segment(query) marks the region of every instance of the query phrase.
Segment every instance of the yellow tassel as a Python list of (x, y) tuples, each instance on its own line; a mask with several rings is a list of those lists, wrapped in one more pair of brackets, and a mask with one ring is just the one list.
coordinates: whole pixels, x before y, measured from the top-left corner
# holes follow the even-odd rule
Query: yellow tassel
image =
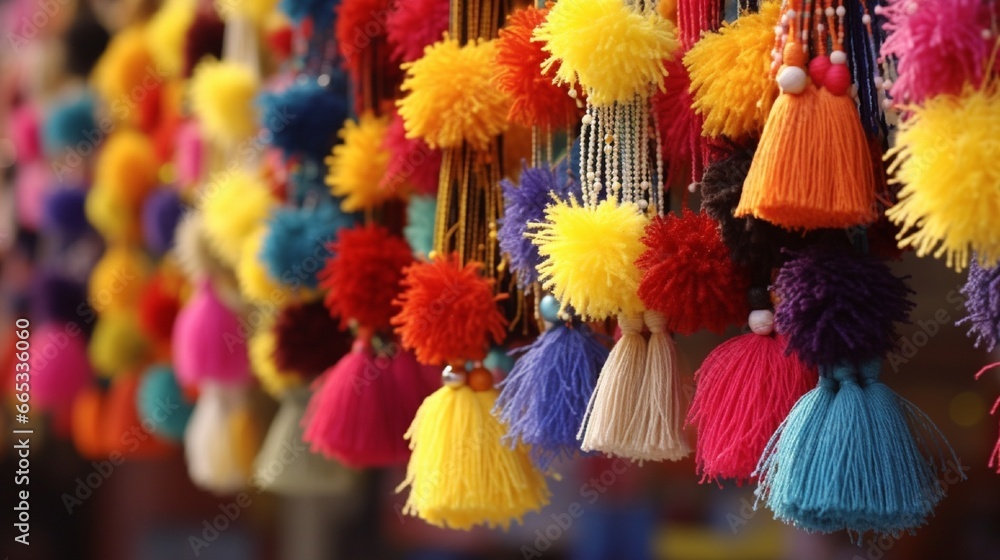
[(388, 116), (378, 117), (369, 112), (362, 114), (358, 121), (348, 120), (338, 135), (343, 142), (334, 147), (332, 155), (324, 159), (330, 169), (325, 181), (334, 196), (343, 198), (340, 205), (344, 212), (354, 212), (372, 209), (389, 199), (393, 194), (391, 190), (382, 188), (380, 184), (387, 170), (390, 154), (384, 147), (384, 141), (389, 125)]
[(703, 135), (711, 137), (725, 136), (735, 139), (760, 133), (778, 93), (778, 87), (770, 76), (771, 54), (774, 44), (774, 27), (778, 24), (780, 13), (780, 2), (770, 1), (762, 4), (758, 13), (747, 13), (732, 23), (725, 23), (718, 33), (706, 33), (683, 57), (691, 79), (692, 105), (696, 112), (704, 116)]
[(242, 0), (235, 2), (228, 0), (215, 0), (213, 3), (218, 14), (225, 20), (229, 21), (235, 16), (241, 16), (246, 18), (257, 25), (262, 25), (268, 22), (274, 15), (278, 4), (278, 0)]
[(564, 308), (571, 307), (580, 315), (591, 320), (602, 320), (621, 313), (629, 314), (642, 313), (643, 306), (637, 294), (641, 273), (634, 263), (645, 249), (641, 239), (648, 221), (634, 203), (619, 204), (613, 199), (607, 199), (593, 208), (585, 208), (574, 202), (556, 201), (546, 209), (546, 222), (530, 225), (536, 230), (528, 234), (538, 248), (543, 263), (537, 268), (544, 288), (552, 293)]
[(257, 177), (244, 171), (225, 175), (222, 180), (207, 185), (201, 193), (198, 202), (202, 215), (206, 236), (214, 250), (228, 265), (233, 266), (238, 262), (246, 238), (262, 224), (275, 204), (275, 200), (267, 186)]
[(210, 139), (225, 147), (234, 146), (254, 134), (257, 129), (257, 112), (253, 101), (259, 87), (258, 79), (250, 69), (242, 64), (231, 62), (222, 62), (206, 59), (195, 67), (190, 84), (190, 99), (192, 112), (198, 117), (202, 132)]
[(550, 494), (544, 476), (534, 467), (525, 448), (510, 449), (500, 442), (506, 430), (491, 413), (497, 394), (497, 390), (474, 391), (467, 386), (453, 388), (445, 386), (428, 397), (420, 407), (412, 424), (405, 436), (409, 440), (412, 454), (404, 481), (397, 490), (411, 488), (403, 513), (417, 516), (435, 526), (467, 530), (477, 525), (508, 528), (512, 520), (520, 521), (524, 514), (541, 509), (549, 502)]
[(903, 122), (896, 136), (897, 146), (886, 155), (887, 160), (895, 159), (889, 173), (894, 173), (894, 182), (902, 185), (898, 203), (887, 211), (887, 216), (900, 227), (899, 247), (913, 246), (918, 256), (932, 255), (936, 258), (945, 257), (948, 267), (960, 270), (967, 266), (971, 252), (975, 252), (983, 267), (993, 267), (1000, 259), (1000, 233), (995, 224), (1000, 211), (1000, 197), (996, 194), (1000, 181), (1000, 144), (995, 133), (1000, 127), (1000, 96), (994, 87), (984, 91), (966, 91), (960, 97), (944, 95), (928, 99), (922, 107), (915, 107), (911, 116)]
[(636, 95), (644, 97), (650, 93), (649, 85), (653, 84), (662, 90), (666, 73), (664, 60), (671, 60), (679, 45), (674, 24), (653, 10), (642, 12), (619, 0), (561, 0), (551, 8), (544, 23), (534, 31), (533, 40), (545, 43), (543, 49), (551, 55), (542, 65), (542, 72), (548, 72), (558, 61), (559, 67), (555, 74), (557, 83), (574, 84), (579, 83), (587, 90), (588, 101), (596, 105), (607, 105), (617, 102), (632, 102)]
[(801, 94), (782, 93), (773, 106), (744, 185), (741, 199), (735, 213), (737, 217), (751, 215), (789, 229), (845, 228), (874, 221), (874, 172), (866, 138), (860, 124), (855, 104), (850, 97), (833, 95), (825, 89), (809, 84)]

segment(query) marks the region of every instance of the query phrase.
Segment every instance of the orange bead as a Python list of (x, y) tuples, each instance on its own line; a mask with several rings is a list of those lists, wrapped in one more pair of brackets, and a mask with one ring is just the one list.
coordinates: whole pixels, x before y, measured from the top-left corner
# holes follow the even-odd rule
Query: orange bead
[(491, 389), (493, 386), (493, 374), (487, 369), (482, 367), (478, 367), (469, 372), (468, 377), (468, 386), (475, 391), (485, 391)]

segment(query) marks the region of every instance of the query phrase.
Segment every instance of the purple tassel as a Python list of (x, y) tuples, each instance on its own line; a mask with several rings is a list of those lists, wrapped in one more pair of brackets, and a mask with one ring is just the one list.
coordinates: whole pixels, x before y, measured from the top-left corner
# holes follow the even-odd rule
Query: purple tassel
[(965, 306), (968, 315), (958, 321), (956, 325), (969, 324), (968, 337), (976, 336), (975, 347), (983, 346), (989, 353), (995, 348), (1000, 337), (1000, 267), (988, 268), (983, 268), (979, 265), (978, 259), (973, 258), (969, 271), (967, 281), (960, 292), (966, 297)]
[(807, 365), (816, 366), (838, 364), (846, 359), (859, 363), (878, 358), (892, 349), (897, 339), (895, 323), (908, 321), (908, 315), (914, 304), (907, 298), (912, 292), (901, 278), (894, 276), (887, 265), (876, 257), (843, 250), (816, 247), (789, 253), (791, 257), (781, 268), (772, 288), (779, 298), (774, 317), (777, 331), (788, 336), (790, 350), (795, 351)]
[(522, 443), (530, 445), (533, 461), (545, 471), (556, 458), (573, 456), (580, 449), (576, 435), (583, 421), (588, 402), (595, 388), (597, 376), (610, 353), (588, 326), (582, 325), (567, 326), (559, 323), (543, 333), (533, 344), (514, 352), (525, 352), (516, 362), (510, 374), (499, 386), (501, 391), (492, 412), (509, 428), (504, 442), (512, 446)]
[(547, 205), (553, 201), (553, 195), (566, 201), (578, 189), (573, 181), (560, 181), (554, 171), (544, 167), (530, 167), (524, 166), (518, 186), (506, 178), (501, 183), (505, 201), (504, 215), (500, 222), (498, 237), (501, 250), (509, 256), (511, 270), (517, 274), (518, 284), (523, 289), (527, 289), (539, 279), (536, 268), (540, 261), (538, 249), (525, 235), (529, 223), (544, 221), (544, 212)]
[(159, 255), (169, 250), (173, 244), (174, 232), (184, 212), (183, 204), (177, 192), (170, 188), (161, 188), (154, 192), (148, 197), (143, 206), (142, 225), (144, 240), (148, 249), (152, 252)]

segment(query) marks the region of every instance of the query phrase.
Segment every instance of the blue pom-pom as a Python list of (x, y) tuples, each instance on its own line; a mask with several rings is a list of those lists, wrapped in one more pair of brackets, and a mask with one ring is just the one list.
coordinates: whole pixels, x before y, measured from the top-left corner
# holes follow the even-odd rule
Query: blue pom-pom
[(434, 224), (437, 203), (435, 196), (412, 195), (407, 206), (407, 224), (404, 228), (404, 237), (417, 257), (424, 258), (433, 250), (434, 234)]
[(313, 78), (305, 81), (297, 81), (283, 91), (262, 93), (257, 100), (261, 110), (261, 123), (271, 136), (271, 144), (282, 151), (286, 158), (299, 156), (320, 161), (330, 153), (338, 132), (349, 115), (349, 103), (346, 96), (320, 86)]
[(184, 205), (177, 192), (170, 188), (160, 188), (149, 196), (144, 202), (142, 220), (142, 226), (145, 244), (150, 251), (156, 254), (163, 254), (170, 249), (173, 243), (174, 233), (184, 213)]
[(64, 149), (75, 149), (83, 152), (89, 147), (90, 152), (95, 150), (105, 134), (97, 127), (94, 116), (95, 107), (93, 98), (88, 94), (83, 94), (56, 105), (53, 107), (44, 122), (42, 130), (42, 140), (45, 152), (49, 157), (56, 158), (60, 157)]
[(42, 220), (43, 229), (49, 231), (66, 238), (76, 238), (91, 230), (85, 211), (86, 191), (81, 187), (71, 187), (67, 188), (58, 188), (52, 191), (47, 195), (43, 209)]
[(328, 245), (335, 241), (338, 230), (352, 226), (355, 222), (355, 215), (341, 212), (339, 204), (323, 201), (315, 206), (303, 208), (283, 208), (274, 212), (268, 222), (268, 230), (263, 242), (259, 256), (266, 266), (269, 276), (275, 281), (293, 290), (302, 287), (315, 288), (318, 284), (317, 273), (323, 268), (327, 259), (333, 256)]
[(340, 0), (281, 0), (280, 9), (294, 22), (298, 23), (307, 17), (313, 19), (314, 29), (319, 29), (332, 26), (335, 14), (335, 9)]
[(184, 432), (193, 410), (193, 405), (187, 401), (177, 381), (172, 368), (166, 365), (154, 365), (145, 372), (140, 380), (136, 395), (136, 405), (138, 414), (142, 424), (156, 435), (166, 440), (179, 441), (183, 438)]
[(537, 246), (529, 239), (525, 237), (529, 223), (544, 222), (546, 206), (553, 201), (553, 196), (565, 201), (581, 192), (579, 184), (573, 181), (559, 179), (556, 172), (547, 168), (532, 168), (525, 166), (521, 173), (520, 184), (516, 185), (511, 181), (506, 179), (501, 182), (505, 203), (503, 219), (499, 220), (500, 226), (498, 233), (500, 249), (510, 257), (510, 267), (517, 275), (519, 286), (525, 290), (538, 281), (537, 267), (541, 260)]
[(607, 348), (586, 325), (567, 326), (560, 322), (542, 334), (534, 343), (515, 352), (523, 352), (516, 362), (510, 374), (499, 386), (501, 390), (493, 412), (509, 429), (504, 441), (512, 446), (522, 442), (530, 446), (533, 460), (543, 470), (547, 469), (556, 458), (573, 456), (579, 449), (577, 434), (584, 419), (588, 403), (595, 388), (598, 375), (609, 355)]
[(756, 495), (772, 509), (776, 518), (808, 531), (828, 532), (847, 530), (860, 537), (866, 534), (893, 535), (914, 529), (924, 523), (945, 493), (938, 482), (939, 474), (958, 465), (957, 459), (939, 431), (925, 414), (879, 381), (880, 361), (872, 360), (858, 368), (847, 364), (821, 368), (819, 386), (802, 397), (768, 443), (758, 467), (759, 485)]

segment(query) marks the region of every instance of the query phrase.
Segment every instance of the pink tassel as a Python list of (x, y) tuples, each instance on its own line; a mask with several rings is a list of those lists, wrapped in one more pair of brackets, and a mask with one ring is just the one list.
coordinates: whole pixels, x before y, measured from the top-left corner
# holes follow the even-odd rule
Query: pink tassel
[(688, 416), (688, 423), (697, 426), (696, 465), (703, 482), (734, 478), (738, 483), (750, 479), (769, 439), (801, 396), (817, 385), (818, 375), (793, 356), (786, 355), (787, 342), (784, 338), (750, 333), (728, 340), (712, 351), (695, 374), (696, 390)]
[(305, 429), (303, 440), (310, 444), (312, 452), (319, 452), (353, 468), (379, 467), (405, 463), (409, 457), (409, 448), (403, 437), (423, 400), (439, 386), (440, 369), (419, 365), (411, 353), (400, 350), (394, 356), (374, 355), (365, 341), (357, 340), (353, 350), (317, 380), (303, 421)]
[(246, 331), (235, 314), (218, 298), (210, 281), (204, 280), (199, 285), (196, 292), (179, 313), (174, 323), (172, 352), (176, 376), (183, 386), (196, 386), (207, 379), (229, 384), (243, 383), (251, 381), (246, 342)]

